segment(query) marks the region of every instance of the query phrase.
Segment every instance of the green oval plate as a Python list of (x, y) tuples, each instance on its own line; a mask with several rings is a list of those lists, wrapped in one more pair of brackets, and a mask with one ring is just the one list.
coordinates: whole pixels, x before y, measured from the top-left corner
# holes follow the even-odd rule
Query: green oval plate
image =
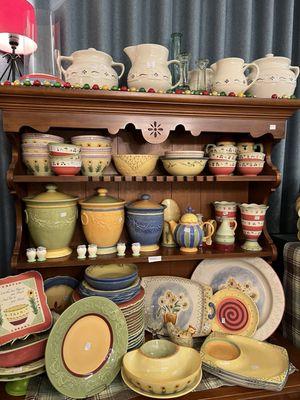
[(46, 348), (45, 358), (47, 374), (53, 386), (62, 394), (74, 398), (85, 398), (101, 392), (112, 382), (120, 370), (123, 355), (127, 352), (128, 338), (128, 332), (125, 318), (116, 304), (106, 298), (93, 296), (80, 300), (64, 311), (54, 326), (49, 336)]

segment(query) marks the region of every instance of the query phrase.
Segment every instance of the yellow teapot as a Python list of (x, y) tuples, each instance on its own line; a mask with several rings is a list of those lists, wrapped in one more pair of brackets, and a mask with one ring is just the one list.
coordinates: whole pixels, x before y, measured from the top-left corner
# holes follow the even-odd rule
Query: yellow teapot
[[(180, 247), (181, 252), (197, 252), (199, 246), (202, 246), (203, 243), (211, 242), (210, 239), (214, 233), (215, 229), (211, 221), (199, 222), (198, 217), (193, 213), (191, 208), (189, 207), (178, 223), (174, 221), (169, 221), (169, 223), (174, 239)], [(207, 231), (207, 236), (204, 236), (204, 230), (205, 226)]]

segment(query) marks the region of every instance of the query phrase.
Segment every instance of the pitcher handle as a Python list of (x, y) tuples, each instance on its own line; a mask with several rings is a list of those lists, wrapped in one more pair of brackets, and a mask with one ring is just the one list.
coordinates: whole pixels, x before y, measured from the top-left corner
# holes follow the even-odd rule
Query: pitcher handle
[(25, 222), (27, 225), (29, 221), (28, 214), (28, 213), (26, 209), (24, 210), (25, 216)]
[(234, 233), (237, 227), (237, 221), (236, 220), (232, 220), (231, 223), (233, 224), (233, 228), (232, 229)]
[[(177, 64), (179, 67), (180, 69), (180, 63), (179, 61), (174, 59), (175, 60), (171, 60), (167, 62), (167, 66), (171, 65), (172, 64)], [(182, 78), (181, 73), (181, 68), (180, 70), (180, 76), (178, 81), (172, 86), (171, 85), (171, 89), (173, 89), (179, 85), (181, 81)]]
[(123, 75), (125, 71), (125, 65), (122, 63), (117, 63), (113, 61), (111, 65), (114, 67), (121, 67), (121, 72), (119, 76), (118, 74), (118, 79), (120, 79)]
[(73, 62), (73, 57), (71, 56), (66, 56), (58, 55), (57, 60), (57, 64), (60, 71), (61, 73), (62, 71), (64, 75), (66, 74), (66, 70), (64, 69), (63, 68), (61, 64), (61, 60), (62, 62), (63, 60)]
[(257, 151), (256, 149), (260, 149), (258, 151), (259, 152), (263, 153), (264, 152), (264, 148), (262, 143), (256, 143), (258, 144), (254, 144), (254, 151)]
[(209, 233), (209, 230), (207, 236), (204, 236), (203, 238), (203, 242), (205, 242), (209, 239), (211, 238), (214, 233), (215, 229), (212, 223), (208, 221), (207, 221), (202, 224), (202, 231), (205, 225), (208, 225), (209, 226), (211, 230)]
[(298, 66), (290, 66), (290, 67), (289, 69), (294, 72), (295, 76), (295, 79), (297, 79), (299, 75), (299, 70), (300, 70)]
[(207, 144), (205, 148), (205, 152), (208, 153), (211, 148), (218, 147), (214, 144)]
[(251, 88), (254, 83), (255, 83), (259, 76), (259, 72), (260, 72), (258, 65), (254, 63), (250, 63), (248, 64), (244, 64), (243, 71), (244, 71), (248, 68), (252, 67), (256, 69), (256, 75), (255, 77), (250, 84), (246, 87), (245, 91), (249, 90), (250, 86)]

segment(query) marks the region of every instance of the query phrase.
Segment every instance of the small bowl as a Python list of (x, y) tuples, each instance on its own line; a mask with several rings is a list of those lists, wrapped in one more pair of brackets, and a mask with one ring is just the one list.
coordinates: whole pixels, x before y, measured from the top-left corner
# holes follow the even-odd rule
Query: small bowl
[(228, 175), (232, 174), (235, 169), (236, 163), (236, 161), (227, 161), (213, 160), (209, 160), (209, 168), (210, 172), (214, 175)]
[(71, 157), (63, 156), (65, 157), (51, 157), (50, 161), (52, 170), (56, 175), (73, 176), (80, 172), (81, 164), (81, 160), (79, 159), (74, 159)]
[(265, 153), (259, 152), (246, 152), (242, 153), (239, 153), (238, 158), (239, 161), (264, 161), (265, 157)]
[(212, 160), (229, 161), (235, 161), (237, 157), (236, 154), (225, 153), (221, 153), (211, 152), (209, 156), (209, 159)]
[(62, 143), (65, 141), (62, 137), (55, 135), (39, 133), (24, 133), (22, 136), (22, 142), (25, 144), (29, 143), (34, 144), (42, 144), (49, 145), (47, 144), (53, 142), (57, 143), (57, 142)]
[(262, 172), (264, 165), (264, 161), (238, 161), (237, 164), (237, 171), (241, 174), (247, 176), (255, 176)]
[(155, 168), (159, 155), (149, 154), (122, 154), (120, 155), (114, 155), (113, 160), (116, 168), (119, 173), (124, 176), (147, 176), (151, 174)]
[(110, 264), (106, 265), (95, 265), (88, 267), (85, 271), (85, 280), (93, 287), (100, 290), (117, 290), (125, 288), (130, 286), (136, 279), (138, 275), (137, 266), (133, 264)]
[(83, 175), (88, 176), (102, 176), (104, 169), (110, 164), (111, 160), (111, 154), (100, 154), (92, 153), (90, 154), (82, 154), (81, 156), (82, 162), (81, 171)]
[(50, 161), (49, 154), (47, 153), (23, 153), (23, 161), (31, 174), (38, 176), (48, 176), (52, 175)]
[(71, 142), (76, 145), (84, 147), (111, 147), (112, 138), (108, 137), (99, 135), (82, 135), (80, 136), (75, 136), (71, 138)]
[(199, 352), (192, 348), (178, 346), (173, 343), (166, 340), (151, 340), (146, 343), (139, 349), (128, 352), (123, 358), (123, 371), (131, 383), (148, 393), (161, 394), (170, 394), (184, 390), (188, 386), (192, 384), (199, 377), (201, 368), (201, 356)]
[(90, 153), (97, 154), (111, 154), (112, 150), (112, 147), (82, 147), (81, 145), (81, 153), (84, 154), (92, 154)]
[(39, 153), (43, 154), (48, 153), (48, 148), (47, 144), (39, 143), (22, 143), (21, 148), (22, 146), (22, 153), (25, 154), (29, 154), (27, 153), (34, 154), (39, 154)]
[(204, 156), (204, 151), (166, 151), (165, 153), (165, 157), (177, 157), (184, 158), (184, 157), (188, 158), (193, 157), (199, 158), (203, 158)]
[(195, 176), (200, 174), (203, 170), (207, 162), (208, 158), (183, 158), (165, 157), (161, 157), (162, 162), (164, 167), (169, 174), (175, 176)]
[(212, 147), (211, 147), (207, 150), (206, 150), (209, 155), (211, 155), (211, 153), (218, 153), (233, 154), (237, 154), (237, 147), (232, 145), (216, 146), (216, 145)]
[(82, 147), (71, 144), (51, 143), (48, 144), (48, 149), (49, 151), (51, 156), (66, 156), (78, 154), (80, 153), (81, 148)]

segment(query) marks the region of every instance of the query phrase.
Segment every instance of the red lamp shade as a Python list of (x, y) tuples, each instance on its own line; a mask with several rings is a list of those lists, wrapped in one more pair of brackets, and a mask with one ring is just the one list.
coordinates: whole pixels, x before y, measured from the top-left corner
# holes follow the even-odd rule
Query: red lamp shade
[(37, 47), (37, 27), (34, 6), (26, 0), (0, 0), (0, 50), (11, 53), (12, 49), (9, 43), (9, 36), (12, 35), (17, 36), (19, 40), (19, 44), (16, 48), (16, 54), (28, 55), (36, 51)]

